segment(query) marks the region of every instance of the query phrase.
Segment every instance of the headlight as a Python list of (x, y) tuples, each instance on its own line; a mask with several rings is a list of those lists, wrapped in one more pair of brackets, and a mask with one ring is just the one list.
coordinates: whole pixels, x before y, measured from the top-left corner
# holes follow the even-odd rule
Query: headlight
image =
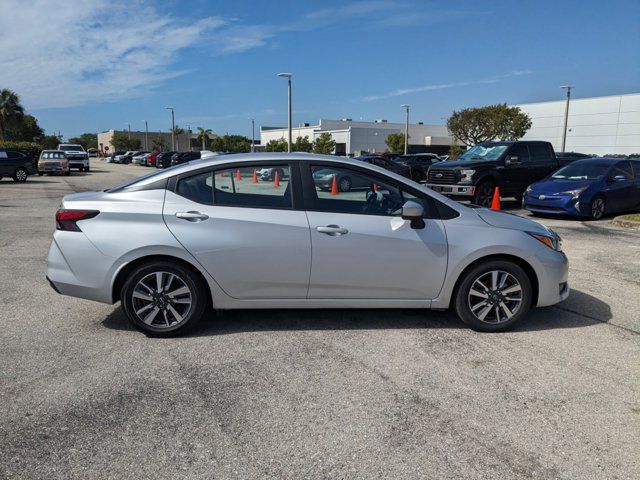
[(530, 193), (532, 190), (531, 185), (529, 185), (526, 190), (526, 193)]
[(572, 199), (577, 199), (582, 192), (586, 190), (587, 186), (582, 188), (563, 192), (560, 192), (560, 195), (568, 195), (572, 197)]
[(531, 232), (525, 232), (548, 247), (552, 249), (558, 251), (562, 251), (562, 242), (561, 237), (554, 232), (550, 229), (548, 229), (549, 233), (548, 235)]
[(461, 181), (466, 182), (471, 182), (472, 180), (472, 176), (474, 175), (475, 171), (475, 170), (470, 169), (460, 170), (461, 176)]

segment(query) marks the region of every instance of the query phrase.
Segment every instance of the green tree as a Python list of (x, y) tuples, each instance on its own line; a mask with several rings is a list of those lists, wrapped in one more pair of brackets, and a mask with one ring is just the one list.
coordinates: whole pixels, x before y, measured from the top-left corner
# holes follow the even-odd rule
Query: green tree
[(325, 132), (319, 135), (313, 143), (313, 152), (319, 154), (331, 154), (335, 151), (336, 142), (332, 138), (331, 133)]
[(43, 135), (39, 141), (40, 146), (44, 149), (46, 150), (51, 149), (56, 149), (59, 144), (60, 144), (60, 137), (59, 137), (55, 135)]
[(404, 152), (405, 137), (404, 133), (393, 133), (389, 134), (385, 142), (390, 152), (395, 153), (400, 153)]
[(450, 146), (448, 154), (450, 159), (456, 159), (466, 151), (467, 150), (463, 147), (454, 143), (453, 142), (451, 146)]
[(160, 135), (160, 136), (152, 140), (152, 150), (155, 151), (161, 151), (159, 152), (168, 151), (169, 149), (169, 145), (168, 141), (164, 138), (164, 135)]
[(39, 126), (36, 118), (31, 115), (24, 115), (7, 128), (5, 135), (7, 140), (34, 142), (38, 142), (44, 135), (44, 130)]
[(86, 151), (87, 149), (92, 148), (98, 149), (97, 134), (93, 133), (84, 133), (78, 137), (74, 137), (69, 139), (69, 143), (78, 144), (82, 145)]
[(268, 142), (265, 147), (265, 151), (270, 152), (286, 152), (288, 149), (288, 141), (283, 138), (278, 139), (273, 139)]
[(211, 129), (205, 129), (201, 127), (197, 127), (197, 137), (201, 142), (202, 146), (202, 150), (206, 150), (206, 143), (211, 137), (213, 133)]
[(309, 136), (302, 137), (298, 136), (296, 140), (292, 145), (292, 151), (297, 152), (311, 152), (313, 148), (313, 144), (309, 140)]
[(115, 151), (120, 151), (139, 150), (141, 147), (141, 140), (133, 138), (130, 139), (127, 133), (123, 132), (114, 132), (111, 142)]
[(247, 137), (239, 135), (225, 135), (214, 137), (211, 141), (211, 147), (214, 151), (233, 153), (245, 153), (250, 151), (250, 141)]
[(24, 109), (20, 103), (20, 98), (16, 93), (8, 89), (0, 89), (0, 140), (5, 140), (5, 135), (8, 129), (16, 125), (16, 123), (20, 121), (24, 115)]
[(447, 121), (447, 127), (452, 136), (469, 146), (485, 141), (500, 140), (516, 140), (522, 137), (531, 126), (531, 121), (528, 115), (521, 111), (519, 107), (510, 107), (505, 104), (499, 104), (476, 108), (468, 108), (453, 112)]

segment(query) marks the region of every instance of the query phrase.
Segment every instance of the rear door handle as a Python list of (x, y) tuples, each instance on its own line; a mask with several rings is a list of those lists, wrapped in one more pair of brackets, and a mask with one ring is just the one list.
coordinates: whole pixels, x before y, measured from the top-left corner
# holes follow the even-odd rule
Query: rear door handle
[(187, 212), (178, 212), (174, 215), (178, 218), (193, 222), (198, 222), (206, 220), (210, 217), (205, 214), (195, 211), (189, 211)]
[(326, 226), (319, 226), (315, 228), (318, 232), (326, 234), (330, 236), (338, 236), (343, 235), (348, 233), (348, 229), (335, 225), (331, 224)]

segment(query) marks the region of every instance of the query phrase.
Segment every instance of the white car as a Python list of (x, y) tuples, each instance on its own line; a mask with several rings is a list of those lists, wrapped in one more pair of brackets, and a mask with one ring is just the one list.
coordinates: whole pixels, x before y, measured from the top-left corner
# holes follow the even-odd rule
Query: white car
[[(173, 336), (192, 327), (208, 309), (313, 308), (453, 308), (463, 322), (480, 331), (502, 331), (524, 318), (531, 307), (552, 305), (568, 297), (568, 263), (557, 234), (534, 221), (506, 213), (462, 205), (408, 179), (365, 162), (323, 155), (271, 153), (220, 156), (214, 160), (196, 160), (160, 171), (106, 191), (77, 193), (65, 197), (56, 215), (56, 229), (47, 260), (47, 279), (58, 293), (108, 303), (120, 301), (124, 312), (135, 327), (154, 336)], [(325, 190), (315, 183), (313, 172), (321, 170), (358, 178), (358, 187), (346, 192)], [(265, 181), (253, 175), (260, 168), (285, 171), (283, 178)]]
[(135, 153), (137, 153), (134, 151), (128, 151), (123, 154), (113, 156), (113, 163), (122, 163), (123, 159), (129, 157)]
[(90, 165), (89, 156), (82, 145), (76, 144), (59, 144), (57, 150), (64, 151), (68, 160), (70, 168), (78, 168), (79, 171), (90, 171)]
[(133, 164), (137, 164), (145, 166), (147, 163), (147, 159), (150, 154), (150, 152), (139, 152), (137, 155), (132, 157), (132, 162)]

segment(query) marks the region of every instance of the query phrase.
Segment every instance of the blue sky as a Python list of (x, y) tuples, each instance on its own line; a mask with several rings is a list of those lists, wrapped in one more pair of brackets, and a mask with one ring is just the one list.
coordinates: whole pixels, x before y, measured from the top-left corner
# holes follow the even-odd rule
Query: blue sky
[(145, 118), (151, 130), (170, 128), (170, 115), (164, 106), (175, 106), (178, 125), (211, 128), (217, 133), (251, 134), (250, 116), (258, 125), (286, 125), (286, 82), (274, 75), (283, 71), (294, 73), (294, 123), (315, 122), (320, 118), (403, 120), (402, 103), (412, 104), (412, 121), (441, 124), (453, 109), (501, 102), (518, 103), (558, 99), (564, 96), (558, 85), (575, 84), (574, 97), (640, 92), (640, 4), (637, 0), (581, 1), (388, 1), (384, 0), (340, 1), (184, 1), (100, 0), (68, 1), (36, 0), (28, 7), (20, 0), (3, 0), (0, 6), (0, 86), (14, 89), (49, 134), (58, 129), (66, 136), (117, 128), (143, 129)]

